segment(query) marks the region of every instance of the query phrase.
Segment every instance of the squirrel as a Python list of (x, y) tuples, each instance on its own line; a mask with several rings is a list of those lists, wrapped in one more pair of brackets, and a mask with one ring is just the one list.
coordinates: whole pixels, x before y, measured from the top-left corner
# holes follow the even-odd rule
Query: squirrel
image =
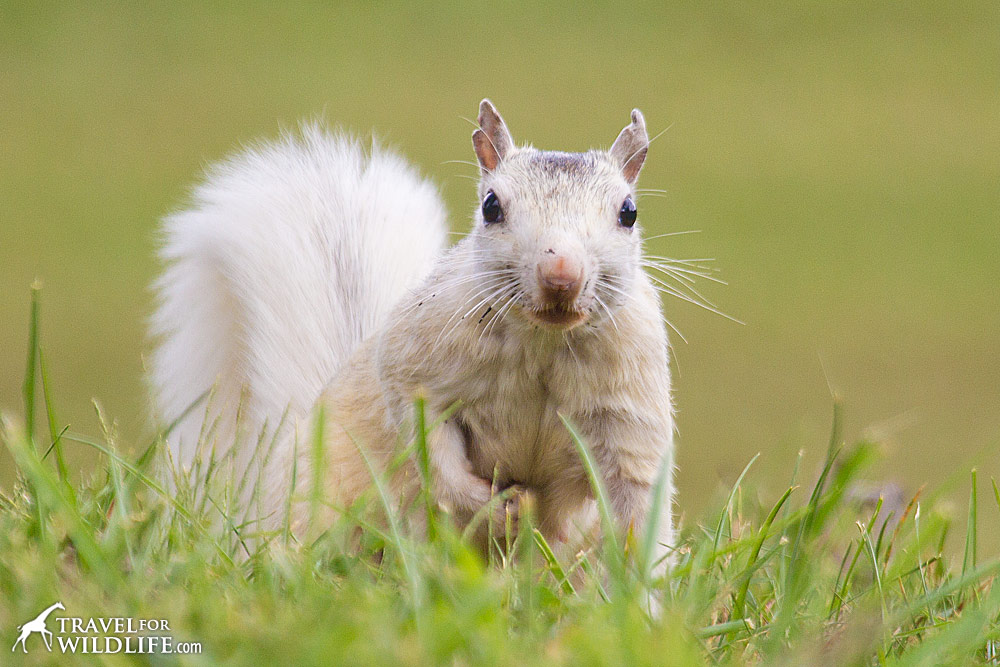
[[(652, 507), (659, 507), (657, 561), (666, 562), (675, 539), (672, 519), (674, 426), (667, 338), (658, 292), (641, 266), (642, 242), (634, 189), (650, 143), (643, 116), (636, 108), (610, 149), (568, 154), (517, 145), (492, 102), (483, 99), (472, 141), (479, 169), (478, 202), (471, 231), (455, 245), (445, 249), (446, 217), (437, 189), (395, 154), (313, 125), (273, 143), (258, 145), (214, 167), (194, 193), (193, 207), (166, 217), (161, 255), (168, 265), (155, 287), (159, 298), (151, 329), (161, 340), (151, 359), (154, 396), (160, 419), (174, 424), (169, 448), (177, 464), (189, 468), (204, 446), (232, 455), (237, 467), (261, 466), (256, 513), (261, 518), (281, 514), (295, 480), (321, 461), (326, 498), (333, 506), (348, 506), (373, 482), (369, 463), (385, 471), (413, 429), (413, 405), (419, 395), (426, 405), (427, 447), (434, 499), (462, 524), (471, 521), (499, 489), (512, 489), (505, 511), (514, 515), (529, 494), (539, 530), (556, 544), (593, 529), (595, 493), (563, 417), (575, 426), (601, 472), (618, 530), (643, 530)], [(272, 456), (254, 465), (254, 431), (281, 424)], [(391, 477), (401, 489), (418, 477), (416, 463), (406, 461), (404, 474)], [(318, 419), (322, 419), (320, 457), (307, 444)], [(189, 408), (214, 386), (205, 414)], [(663, 475), (663, 503), (652, 502), (658, 475)], [(206, 418), (218, 427), (206, 438)]]

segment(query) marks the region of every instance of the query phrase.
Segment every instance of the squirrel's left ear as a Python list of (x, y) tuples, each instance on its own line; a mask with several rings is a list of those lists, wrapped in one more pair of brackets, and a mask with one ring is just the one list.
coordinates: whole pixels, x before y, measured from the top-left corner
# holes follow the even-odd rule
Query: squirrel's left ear
[(483, 99), (480, 105), (478, 120), (479, 129), (475, 130), (472, 136), (474, 148), (480, 165), (484, 172), (492, 171), (505, 157), (513, 147), (513, 140), (505, 123), (489, 99)]
[(647, 153), (649, 141), (643, 114), (637, 109), (633, 109), (631, 113), (631, 123), (621, 131), (609, 152), (611, 156), (619, 165), (626, 180), (631, 184), (635, 184)]

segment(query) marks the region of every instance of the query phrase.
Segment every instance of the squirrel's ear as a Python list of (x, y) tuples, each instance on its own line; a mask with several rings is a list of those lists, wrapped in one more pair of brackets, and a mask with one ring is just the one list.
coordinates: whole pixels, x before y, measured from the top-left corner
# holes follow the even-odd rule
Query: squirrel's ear
[(646, 156), (649, 142), (648, 136), (643, 115), (638, 109), (633, 109), (631, 113), (631, 123), (621, 131), (609, 152), (611, 156), (619, 165), (626, 180), (631, 184), (635, 183)]
[(513, 147), (513, 140), (504, 121), (488, 98), (481, 101), (478, 119), (479, 128), (473, 134), (473, 144), (480, 166), (484, 172), (492, 171), (505, 157)]

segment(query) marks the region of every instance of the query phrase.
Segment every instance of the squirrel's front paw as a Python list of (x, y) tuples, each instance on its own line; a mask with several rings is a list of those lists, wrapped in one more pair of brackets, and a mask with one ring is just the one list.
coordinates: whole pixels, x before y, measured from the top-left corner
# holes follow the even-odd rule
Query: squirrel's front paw
[(535, 494), (525, 486), (515, 484), (504, 490), (505, 500), (498, 503), (494, 513), (494, 537), (502, 540), (502, 536), (509, 535), (512, 540), (518, 533), (521, 517), (533, 512), (535, 507)]

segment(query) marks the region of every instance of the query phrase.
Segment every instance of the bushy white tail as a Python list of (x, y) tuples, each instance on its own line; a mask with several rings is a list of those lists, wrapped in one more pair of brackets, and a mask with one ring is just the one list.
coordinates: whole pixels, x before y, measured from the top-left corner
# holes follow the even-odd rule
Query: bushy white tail
[[(236, 422), (248, 434), (278, 422), (287, 409), (293, 417), (305, 414), (354, 348), (377, 329), (399, 297), (428, 273), (445, 240), (445, 212), (437, 190), (398, 156), (374, 147), (367, 154), (357, 140), (308, 125), (301, 134), (251, 148), (212, 168), (205, 182), (195, 190), (191, 208), (166, 217), (161, 254), (168, 266), (156, 285), (159, 301), (151, 326), (159, 341), (151, 362), (157, 415), (165, 423), (178, 422), (169, 441), (177, 463), (189, 466), (199, 447), (212, 446), (219, 456), (237, 441)], [(212, 390), (210, 401), (197, 405), (200, 397)], [(203, 424), (215, 424), (208, 439)]]

